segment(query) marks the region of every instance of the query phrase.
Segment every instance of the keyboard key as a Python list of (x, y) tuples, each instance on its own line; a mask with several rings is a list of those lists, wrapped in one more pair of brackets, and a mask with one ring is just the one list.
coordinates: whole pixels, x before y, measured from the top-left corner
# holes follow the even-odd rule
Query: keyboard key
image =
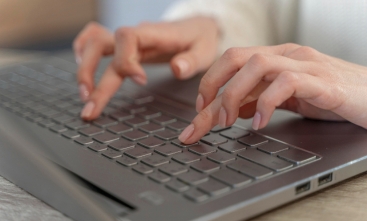
[(137, 172), (143, 174), (148, 174), (153, 172), (154, 170), (154, 169), (146, 165), (142, 164), (138, 164), (134, 166), (133, 165), (132, 169)]
[(86, 136), (93, 136), (104, 132), (103, 129), (100, 128), (95, 126), (91, 126), (89, 127), (84, 128), (78, 131), (80, 132), (80, 133)]
[(130, 126), (134, 127), (138, 127), (149, 123), (150, 122), (142, 118), (134, 117), (136, 118), (132, 118), (128, 120), (124, 121), (124, 123)]
[(248, 131), (241, 129), (233, 127), (233, 128), (226, 130), (221, 132), (220, 135), (221, 135), (228, 138), (228, 139), (232, 139), (232, 140), (240, 138), (246, 136), (250, 134)]
[(51, 109), (49, 109), (46, 111), (43, 110), (38, 113), (45, 117), (48, 118), (55, 117), (60, 115), (60, 112), (56, 110), (54, 110), (50, 108)]
[(102, 155), (108, 158), (112, 159), (117, 158), (122, 156), (122, 153), (118, 151), (114, 150), (110, 148), (107, 149), (107, 150), (102, 153)]
[(104, 132), (104, 133), (99, 134), (93, 137), (93, 139), (101, 143), (108, 143), (119, 139), (120, 138), (119, 136), (108, 132)]
[(147, 133), (153, 133), (164, 130), (164, 129), (165, 128), (160, 125), (152, 123), (151, 123), (144, 125), (138, 128), (141, 130)]
[(145, 139), (139, 141), (138, 144), (148, 148), (153, 148), (164, 145), (165, 143), (165, 142), (157, 138), (153, 137), (149, 137)]
[(142, 162), (150, 166), (155, 167), (165, 164), (169, 162), (169, 159), (160, 155), (155, 154), (155, 155), (150, 156), (150, 157), (145, 158), (140, 162)]
[(43, 120), (39, 122), (38, 123), (38, 124), (44, 127), (50, 127), (56, 124), (52, 121), (48, 119), (44, 120)]
[(121, 121), (122, 121), (133, 118), (135, 116), (133, 115), (132, 114), (121, 111), (117, 111), (119, 112), (112, 112), (114, 113), (110, 114), (110, 117), (116, 120)]
[(159, 168), (160, 171), (165, 173), (171, 176), (174, 176), (188, 171), (188, 170), (185, 166), (175, 163), (168, 163), (170, 164), (166, 164), (160, 167)]
[(247, 149), (245, 148), (247, 147), (243, 144), (241, 144), (237, 142), (230, 142), (223, 144), (219, 145), (219, 147), (218, 148), (229, 153), (233, 153)]
[(199, 140), (205, 143), (213, 146), (216, 145), (222, 144), (227, 142), (228, 140), (223, 137), (216, 134), (211, 134), (207, 136), (206, 136), (200, 139), (202, 140)]
[(220, 169), (220, 166), (217, 164), (211, 161), (204, 159), (201, 160), (193, 163), (192, 163), (190, 167), (200, 172), (205, 173), (209, 173), (217, 170)]
[(200, 157), (196, 155), (189, 152), (182, 152), (184, 153), (177, 154), (171, 159), (175, 160), (177, 162), (184, 164), (189, 164), (200, 160)]
[(243, 158), (247, 159), (251, 161), (262, 165), (270, 169), (272, 169), (278, 172), (281, 171), (288, 169), (294, 166), (293, 165), (293, 164), (275, 157), (270, 156), (266, 154), (255, 149), (247, 149), (247, 150), (240, 153), (237, 155)]
[(66, 129), (63, 125), (53, 125), (55, 126), (51, 126), (49, 129), (54, 132), (59, 133), (61, 133), (67, 131), (67, 127)]
[(126, 138), (127, 139), (132, 141), (136, 141), (149, 137), (149, 135), (140, 131), (135, 130), (133, 131), (124, 133), (123, 135), (122, 133), (122, 137)]
[(147, 110), (145, 111), (138, 114), (138, 115), (143, 118), (148, 120), (151, 119), (161, 116), (161, 112), (153, 110)]
[(160, 131), (154, 134), (154, 136), (155, 136), (163, 140), (170, 141), (168, 140), (172, 140), (178, 138), (179, 134), (179, 133), (173, 131), (168, 129), (162, 131)]
[(82, 136), (79, 137), (74, 140), (74, 141), (82, 145), (85, 145), (90, 144), (94, 142), (92, 139), (93, 138)]
[(156, 152), (165, 156), (170, 156), (175, 154), (183, 152), (182, 151), (182, 149), (178, 147), (171, 144), (166, 144), (168, 145), (160, 146), (155, 148), (155, 152)]
[(164, 115), (157, 117), (151, 120), (155, 123), (162, 125), (166, 125), (172, 123), (176, 121), (176, 119), (168, 116), (167, 115)]
[(177, 139), (176, 139), (171, 142), (171, 143), (177, 146), (184, 148), (196, 145), (200, 144), (198, 142), (190, 144), (185, 144), (180, 141)]
[(289, 149), (289, 150), (281, 152), (278, 155), (278, 157), (291, 162), (298, 164), (302, 164), (310, 161), (316, 159), (316, 156), (307, 152), (298, 149), (292, 148)]
[(211, 177), (224, 183), (235, 188), (238, 187), (243, 186), (250, 183), (252, 180), (252, 179), (248, 177), (237, 172), (232, 171), (227, 169), (223, 169), (213, 173), (210, 175)]
[(102, 128), (113, 125), (117, 124), (117, 121), (114, 120), (110, 118), (106, 117), (101, 117), (93, 121), (93, 124), (99, 127), (103, 127)]
[(266, 153), (271, 154), (279, 153), (280, 152), (289, 149), (289, 147), (288, 146), (278, 142), (268, 142), (263, 144), (256, 148)]
[(212, 153), (216, 151), (216, 148), (214, 147), (209, 146), (205, 144), (199, 144), (189, 147), (189, 151), (195, 153), (199, 155), (206, 155)]
[(264, 137), (254, 134), (249, 135), (251, 136), (247, 136), (240, 139), (237, 141), (248, 146), (250, 146), (252, 147), (260, 145), (265, 143), (269, 141)]
[(88, 144), (88, 148), (94, 151), (99, 152), (107, 150), (107, 146), (103, 145), (104, 144), (96, 143), (95, 142), (93, 143), (89, 145)]
[(137, 164), (137, 160), (131, 158), (127, 156), (123, 156), (119, 158), (115, 161), (118, 162), (120, 164), (125, 165), (123, 166), (129, 167)]
[(132, 114), (140, 113), (146, 111), (146, 107), (144, 106), (137, 105), (133, 104), (128, 104), (130, 105), (122, 105), (121, 107), (125, 110)]
[(75, 120), (75, 118), (68, 115), (62, 114), (64, 115), (61, 115), (54, 117), (53, 118), (54, 121), (61, 124), (64, 124), (71, 121)]
[(232, 127), (228, 127), (222, 128), (221, 126), (217, 125), (211, 129), (211, 132), (215, 132), (215, 133), (223, 131), (228, 129)]
[(116, 141), (114, 141), (108, 144), (108, 146), (116, 150), (121, 151), (122, 151), (135, 147), (135, 144), (132, 142), (128, 141), (124, 139), (120, 139)]
[(71, 128), (69, 129), (78, 130), (89, 126), (91, 125), (87, 122), (79, 120), (75, 120), (77, 121), (73, 121), (66, 124), (66, 127)]
[(74, 107), (76, 108), (68, 109), (67, 112), (73, 116), (79, 116), (82, 110), (82, 107)]
[(195, 188), (193, 188), (185, 192), (184, 196), (189, 199), (195, 202), (201, 202), (207, 200), (209, 198), (207, 194), (206, 194), (201, 191), (200, 191)]
[(210, 195), (214, 196), (222, 194), (230, 190), (230, 187), (220, 182), (213, 179), (211, 179), (208, 181), (198, 185), (198, 189)]
[(111, 126), (107, 127), (107, 130), (115, 134), (120, 134), (134, 130), (133, 129), (133, 128), (128, 126), (121, 123), (118, 123), (118, 124)]
[(234, 160), (237, 158), (234, 155), (226, 153), (222, 151), (217, 151), (217, 152), (209, 154), (207, 158), (217, 163), (226, 163), (230, 161)]
[(227, 165), (227, 167), (234, 170), (249, 176), (255, 179), (259, 179), (264, 178), (273, 174), (273, 170), (272, 172), (271, 170), (251, 162), (246, 160), (237, 159), (236, 161)]
[(108, 116), (118, 111), (114, 108), (109, 106), (107, 106), (103, 109), (102, 114), (102, 115), (107, 116)]
[(149, 177), (151, 179), (159, 183), (163, 183), (167, 182), (172, 178), (167, 175), (161, 172), (157, 171), (155, 172), (150, 174)]
[(177, 179), (179, 179), (181, 181), (191, 185), (196, 185), (200, 183), (202, 183), (208, 180), (208, 176), (205, 174), (193, 171), (192, 169), (191, 171), (182, 174), (177, 177)]
[(177, 192), (183, 192), (189, 189), (189, 186), (182, 182), (175, 179), (174, 179), (170, 181), (166, 184), (166, 188), (167, 186), (168, 188)]
[(80, 136), (80, 134), (78, 132), (74, 131), (66, 131), (62, 133), (62, 137), (63, 136), (70, 139), (74, 139)]
[(151, 155), (152, 153), (152, 151), (147, 149), (143, 147), (138, 146), (134, 148), (129, 150), (125, 151), (125, 154), (133, 158), (137, 159), (142, 157)]
[(170, 124), (167, 125), (167, 127), (175, 131), (180, 132), (186, 128), (188, 125), (189, 127), (189, 124), (181, 121), (178, 121), (174, 122)]

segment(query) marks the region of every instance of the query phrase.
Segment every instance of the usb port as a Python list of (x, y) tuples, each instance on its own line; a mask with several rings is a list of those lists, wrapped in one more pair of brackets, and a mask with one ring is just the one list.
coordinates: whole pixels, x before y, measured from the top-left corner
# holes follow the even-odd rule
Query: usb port
[(331, 173), (324, 175), (318, 178), (318, 186), (319, 186), (323, 185), (332, 181), (333, 174)]
[(295, 191), (296, 195), (300, 194), (309, 190), (310, 190), (310, 182), (308, 182), (297, 186), (295, 189)]

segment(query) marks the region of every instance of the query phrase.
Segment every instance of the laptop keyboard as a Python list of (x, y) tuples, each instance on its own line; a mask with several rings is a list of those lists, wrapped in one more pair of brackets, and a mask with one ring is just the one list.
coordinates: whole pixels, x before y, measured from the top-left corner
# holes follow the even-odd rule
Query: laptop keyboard
[(234, 126), (226, 128), (215, 127), (197, 143), (191, 144), (183, 144), (177, 138), (181, 131), (190, 123), (180, 118), (163, 112), (151, 105), (154, 97), (148, 94), (120, 94), (114, 97), (105, 109), (101, 117), (91, 122), (82, 121), (79, 116), (84, 104), (79, 100), (78, 90), (75, 84), (75, 75), (56, 66), (45, 64), (31, 64), (11, 67), (0, 72), (0, 106), (48, 130), (87, 148), (92, 151), (103, 156), (112, 163), (120, 164), (122, 169), (132, 170), (144, 177), (148, 177), (152, 182), (156, 182), (194, 202), (201, 202), (249, 185), (255, 184), (267, 178), (292, 170), (319, 159), (319, 156)]

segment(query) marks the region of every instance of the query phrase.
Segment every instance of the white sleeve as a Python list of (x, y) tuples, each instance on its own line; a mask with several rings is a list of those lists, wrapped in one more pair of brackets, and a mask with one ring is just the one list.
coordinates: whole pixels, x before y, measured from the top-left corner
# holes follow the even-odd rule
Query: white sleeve
[(199, 15), (209, 16), (215, 18), (221, 30), (221, 41), (218, 50), (219, 56), (227, 49), (231, 47), (240, 47), (264, 45), (273, 45), (293, 41), (295, 30), (294, 32), (297, 16), (297, 9), (298, 5), (297, 0), (181, 0), (173, 4), (166, 12), (163, 16), (163, 20), (177, 20)]

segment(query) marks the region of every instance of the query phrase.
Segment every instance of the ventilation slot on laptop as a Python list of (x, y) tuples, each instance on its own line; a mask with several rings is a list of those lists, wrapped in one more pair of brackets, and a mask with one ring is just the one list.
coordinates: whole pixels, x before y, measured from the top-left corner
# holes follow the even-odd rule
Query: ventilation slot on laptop
[(297, 195), (307, 191), (310, 190), (311, 185), (310, 182), (306, 182), (308, 183), (304, 183), (300, 185), (296, 186), (295, 190), (295, 194)]
[(318, 186), (319, 186), (323, 185), (332, 181), (333, 175), (332, 173), (328, 173), (330, 174), (326, 174), (318, 178)]

